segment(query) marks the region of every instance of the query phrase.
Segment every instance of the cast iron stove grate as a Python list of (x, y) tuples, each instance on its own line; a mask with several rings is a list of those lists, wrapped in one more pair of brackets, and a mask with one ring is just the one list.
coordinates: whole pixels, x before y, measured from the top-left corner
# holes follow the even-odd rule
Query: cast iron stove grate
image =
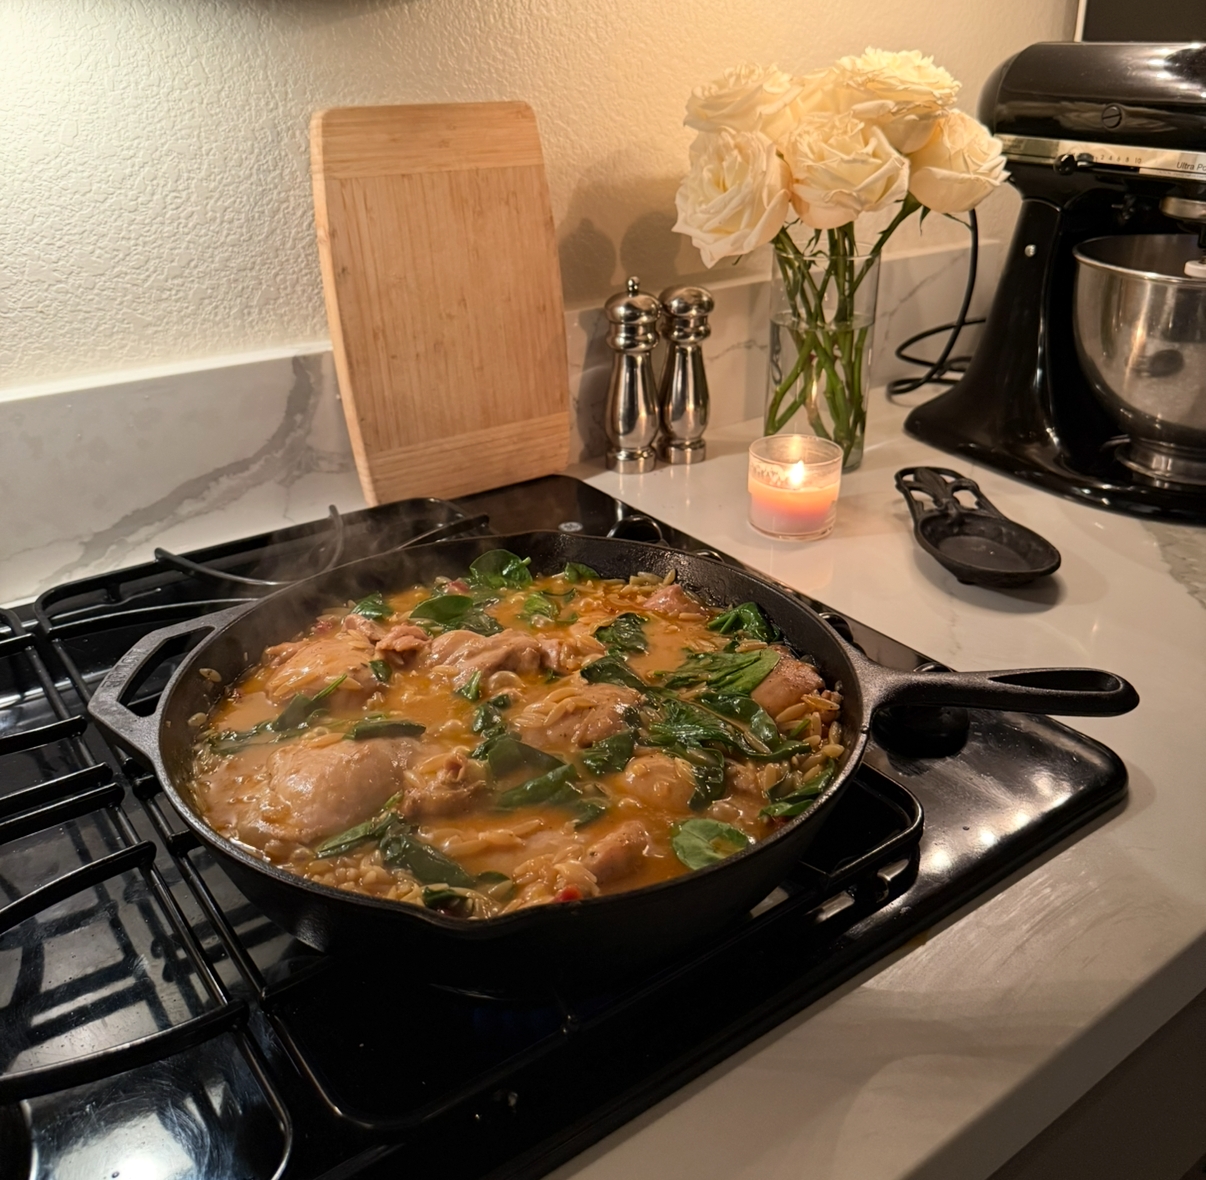
[[(526, 999), (473, 996), (414, 984), (394, 965), (324, 957), (291, 940), (238, 894), (163, 800), (155, 777), (107, 745), (85, 718), (90, 690), (140, 634), (268, 591), (235, 579), (283, 580), (311, 572), (341, 544), (348, 560), (448, 524), (504, 533), (546, 528), (655, 539), (698, 553), (706, 546), (575, 480), (551, 477), (450, 503), (416, 500), (348, 515), (337, 533), (323, 521), (190, 554), (221, 576), (201, 575), (156, 563), (69, 584), (44, 594), (31, 609), (0, 613), (0, 988), (6, 1007), (0, 1043), (0, 1177), (50, 1176), (69, 1163), (111, 1174), (133, 1153), (156, 1164), (155, 1176), (248, 1177), (394, 1174), (400, 1162), (451, 1177), (539, 1176), (886, 954), (1123, 797), (1126, 773), (1109, 750), (1046, 718), (971, 712), (908, 753), (875, 745), (808, 860), (739, 927), (680, 962), (612, 991)], [(874, 658), (900, 668), (924, 667), (924, 657), (857, 623), (830, 616)], [(170, 661), (140, 689), (151, 708), (170, 671)]]

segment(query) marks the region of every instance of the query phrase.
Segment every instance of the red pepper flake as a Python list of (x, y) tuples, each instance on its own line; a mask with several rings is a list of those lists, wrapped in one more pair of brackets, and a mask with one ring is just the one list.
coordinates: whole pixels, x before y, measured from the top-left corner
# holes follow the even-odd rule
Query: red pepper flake
[(583, 897), (579, 887), (570, 886), (563, 889), (556, 894), (554, 900), (558, 902), (565, 902), (579, 900)]
[(319, 619), (315, 624), (312, 630), (312, 634), (318, 636), (327, 634), (336, 628), (336, 620), (328, 617)]

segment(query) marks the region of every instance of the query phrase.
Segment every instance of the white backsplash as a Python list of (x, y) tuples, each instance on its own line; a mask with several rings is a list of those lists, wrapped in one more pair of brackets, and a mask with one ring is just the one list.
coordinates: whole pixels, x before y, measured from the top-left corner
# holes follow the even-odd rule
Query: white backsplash
[[(323, 516), (331, 503), (347, 512), (364, 506), (341, 409), (329, 345), (320, 343), (282, 352), (230, 358), (210, 363), (120, 374), (82, 386), (47, 386), (0, 392), (0, 495), (8, 508), (0, 544), (0, 602), (21, 602), (61, 582), (150, 559), (155, 545), (182, 551)], [(750, 277), (709, 281), (716, 303), (705, 353), (713, 427), (760, 415), (765, 381), (768, 282)], [(907, 335), (954, 318), (966, 278), (966, 251), (945, 248), (891, 256), (882, 267), (873, 375), (876, 384), (917, 371), (896, 360), (891, 352)], [(571, 408), (571, 461), (601, 455), (606, 445), (601, 425), (611, 360), (601, 308), (567, 311)], [(992, 242), (982, 244), (974, 314), (982, 314), (995, 283), (998, 251)], [(935, 356), (942, 345), (940, 338), (917, 346), (922, 355)], [(963, 348), (975, 341), (970, 329)]]

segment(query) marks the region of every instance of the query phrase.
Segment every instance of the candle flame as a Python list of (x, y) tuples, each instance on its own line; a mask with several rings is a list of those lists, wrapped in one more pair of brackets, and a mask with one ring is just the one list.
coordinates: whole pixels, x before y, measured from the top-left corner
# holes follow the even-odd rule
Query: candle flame
[(790, 467), (787, 473), (789, 485), (793, 488), (799, 488), (803, 486), (805, 478), (805, 466), (802, 459)]

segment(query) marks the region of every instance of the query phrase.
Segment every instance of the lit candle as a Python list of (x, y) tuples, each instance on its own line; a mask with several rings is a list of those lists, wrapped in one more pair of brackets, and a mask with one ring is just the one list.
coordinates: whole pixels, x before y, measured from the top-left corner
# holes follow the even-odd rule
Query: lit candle
[(749, 448), (748, 486), (750, 497), (749, 521), (756, 529), (771, 536), (804, 540), (818, 539), (827, 535), (834, 526), (843, 455), (841, 447), (829, 440), (803, 435), (777, 435), (758, 439)]

